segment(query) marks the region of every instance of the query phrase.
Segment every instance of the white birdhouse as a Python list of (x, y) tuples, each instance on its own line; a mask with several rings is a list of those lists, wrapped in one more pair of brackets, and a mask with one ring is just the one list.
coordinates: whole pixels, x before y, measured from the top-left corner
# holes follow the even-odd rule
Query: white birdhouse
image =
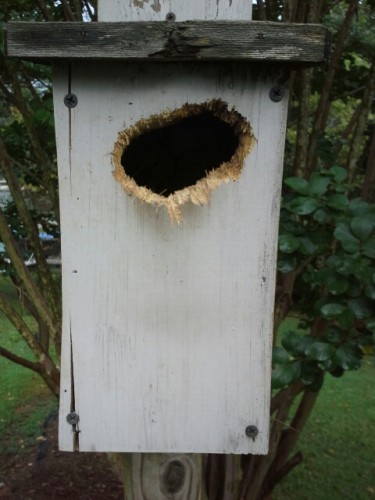
[(54, 97), (61, 207), (63, 295), (63, 340), (59, 444), (63, 450), (135, 452), (267, 453), (268, 441), (272, 334), (279, 207), (288, 96), (282, 78), (287, 63), (311, 63), (324, 60), (326, 31), (320, 26), (251, 22), (251, 0), (208, 0), (197, 2), (178, 0), (100, 0), (99, 23), (11, 23), (8, 28), (8, 55), (54, 61)]

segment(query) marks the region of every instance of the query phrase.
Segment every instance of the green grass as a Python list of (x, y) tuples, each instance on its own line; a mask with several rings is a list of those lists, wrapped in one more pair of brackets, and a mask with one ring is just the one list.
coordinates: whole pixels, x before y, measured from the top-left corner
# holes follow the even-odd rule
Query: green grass
[[(35, 442), (36, 437), (40, 434), (43, 422), (50, 412), (57, 407), (57, 403), (39, 375), (0, 356), (0, 447), (1, 453), (21, 452)], [(0, 342), (3, 347), (20, 356), (34, 360), (33, 354), (11, 323), (0, 312)], [(29, 325), (33, 324), (32, 318), (21, 311), (14, 290), (6, 278), (0, 276), (0, 283), (1, 291), (7, 295), (12, 303), (24, 316)]]
[[(375, 499), (375, 391), (374, 387), (375, 377), (374, 359), (365, 359), (360, 370), (345, 373), (343, 377), (337, 378), (327, 375), (313, 412), (302, 433), (294, 453), (301, 449), (304, 459), (302, 464), (296, 467), (276, 489), (272, 499), (277, 500), (359, 500)], [(297, 327), (298, 320), (291, 318), (283, 326), (283, 331)]]

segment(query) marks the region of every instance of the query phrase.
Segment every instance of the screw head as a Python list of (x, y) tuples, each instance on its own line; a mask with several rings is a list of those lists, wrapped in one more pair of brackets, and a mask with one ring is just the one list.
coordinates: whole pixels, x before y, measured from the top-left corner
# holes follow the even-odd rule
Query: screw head
[(166, 16), (166, 21), (168, 21), (172, 22), (176, 20), (176, 16), (173, 12), (169, 12)]
[(257, 436), (259, 432), (258, 428), (254, 425), (248, 425), (245, 430), (246, 436), (250, 438), (254, 441)]
[(283, 98), (285, 94), (285, 88), (280, 85), (275, 85), (277, 86), (272, 87), (269, 94), (270, 98), (273, 102), (280, 102)]
[(79, 416), (78, 414), (74, 412), (70, 412), (66, 417), (67, 422), (71, 425), (77, 425), (79, 421)]
[(73, 108), (77, 106), (78, 102), (78, 99), (76, 95), (72, 93), (67, 93), (64, 98), (64, 102), (65, 106), (69, 108)]

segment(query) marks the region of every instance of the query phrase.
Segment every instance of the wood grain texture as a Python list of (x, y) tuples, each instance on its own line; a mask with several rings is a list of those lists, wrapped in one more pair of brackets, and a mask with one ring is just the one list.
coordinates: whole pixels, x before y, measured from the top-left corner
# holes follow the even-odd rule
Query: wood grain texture
[(327, 55), (327, 31), (322, 25), (313, 25), (244, 21), (193, 21), (177, 23), (173, 22), (136, 22), (98, 23), (27, 23), (13, 22), (7, 24), (7, 56), (41, 60), (67, 59), (72, 60), (146, 60), (169, 61), (173, 60), (188, 61), (228, 60), (294, 63), (318, 63), (324, 61)]
[(165, 500), (169, 499), (180, 500), (206, 500), (204, 481), (201, 481), (201, 475), (203, 470), (202, 455), (196, 454), (143, 454), (135, 453), (133, 454), (122, 454), (122, 457), (126, 474), (124, 483), (126, 500)]
[[(101, 65), (80, 63), (71, 67), (71, 91), (78, 96), (78, 106), (70, 111), (62, 104), (67, 88), (67, 69), (59, 65), (55, 77), (55, 102), (63, 237), (64, 353), (69, 355), (71, 337), (73, 349), (75, 408), (80, 416), (80, 449), (84, 451), (266, 453), (268, 446), (268, 432), (272, 323), (279, 205), (287, 100), (275, 103), (269, 99), (269, 89), (276, 83), (235, 65)], [(213, 192), (210, 207), (183, 206), (184, 224), (180, 227), (172, 226), (166, 214), (127, 196), (112, 176), (111, 154), (118, 132), (146, 117), (180, 107), (187, 102), (201, 103), (214, 98), (221, 98), (248, 118), (258, 143), (247, 159), (239, 181), (222, 186)], [(70, 363), (63, 364), (61, 417), (70, 411), (71, 379)], [(72, 449), (72, 429), (61, 418), (60, 442), (63, 449)], [(259, 434), (254, 441), (246, 436), (245, 429), (250, 424), (259, 427)]]

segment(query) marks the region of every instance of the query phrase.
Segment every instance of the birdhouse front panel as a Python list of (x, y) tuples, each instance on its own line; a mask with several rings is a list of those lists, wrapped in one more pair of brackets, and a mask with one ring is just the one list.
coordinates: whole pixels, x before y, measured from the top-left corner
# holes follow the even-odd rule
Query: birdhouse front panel
[[(63, 275), (63, 352), (60, 419), (60, 445), (63, 450), (139, 452), (267, 453), (270, 388), (271, 353), (277, 231), (287, 98), (274, 102), (269, 91), (277, 83), (276, 76), (267, 76), (248, 65), (205, 63), (163, 64), (151, 63), (125, 64), (103, 63), (60, 65), (55, 69), (54, 88), (61, 204)], [(76, 97), (67, 103), (67, 95)]]

